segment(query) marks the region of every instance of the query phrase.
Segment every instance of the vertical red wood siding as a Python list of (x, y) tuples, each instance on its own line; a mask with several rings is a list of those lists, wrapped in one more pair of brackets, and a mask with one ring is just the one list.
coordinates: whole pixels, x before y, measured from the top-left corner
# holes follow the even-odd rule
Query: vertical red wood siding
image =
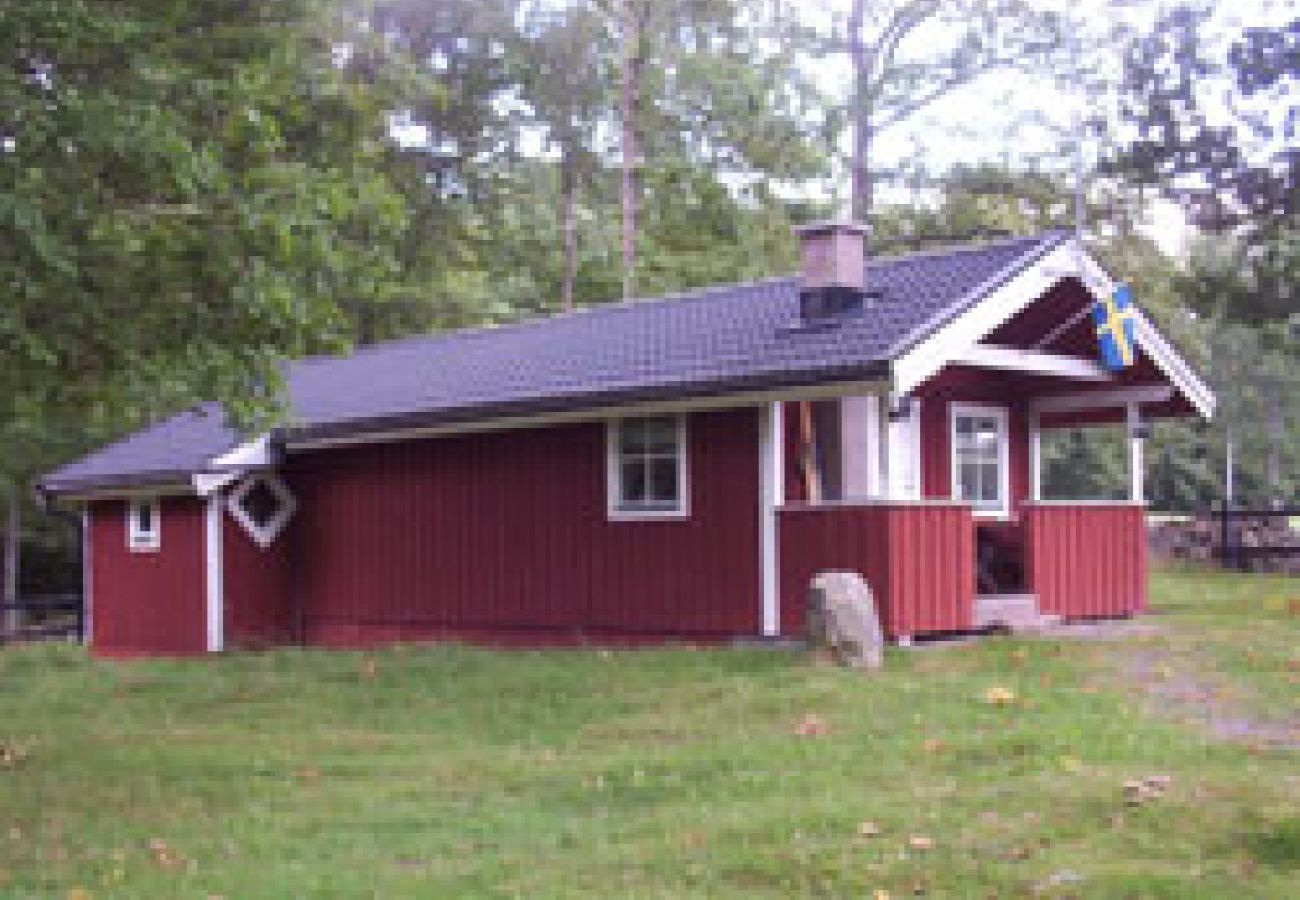
[(1021, 395), (1008, 390), (997, 375), (970, 369), (953, 369), (945, 372), (917, 392), (921, 399), (922, 483), (923, 494), (928, 498), (945, 499), (952, 497), (951, 409), (954, 404), (972, 404), (1004, 407), (1008, 410), (1009, 442), (1009, 471), (1011, 510), (1014, 519), (1029, 491), (1029, 420), (1027, 406)]
[(102, 655), (167, 654), (198, 654), (206, 651), (205, 501), (192, 497), (164, 497), (160, 499), (161, 548), (153, 552), (133, 552), (127, 545), (125, 500), (104, 500), (93, 503), (89, 509), (92, 613), (92, 649)]
[(259, 547), (242, 527), (223, 507), (222, 519), (223, 593), (225, 612), (225, 641), (228, 648), (253, 648), (287, 644), (295, 640), (290, 560), (291, 533), (282, 533), (268, 548)]
[(347, 645), (389, 640), (458, 637), (528, 643), (577, 640), (587, 636), (648, 640), (667, 637), (706, 639), (759, 633), (758, 412), (743, 409), (695, 414), (687, 418), (690, 516), (679, 520), (609, 521), (606, 500), (606, 436), (604, 423), (584, 423), (325, 450), (294, 458), (285, 475), (299, 502), (290, 540), (298, 560), (296, 584), (308, 642)]
[(804, 634), (808, 592), (812, 578), (822, 570), (846, 570), (860, 572), (875, 592), (886, 635), (895, 636), (969, 630), (973, 623), (974, 573), (974, 529), (969, 508), (953, 505), (847, 505), (785, 509), (779, 515), (779, 539), (781, 558), (781, 626), (783, 635), (794, 637)]
[(1025, 509), (1027, 564), (1027, 578), (1030, 590), (1038, 594), (1041, 611), (1071, 618), (1123, 616), (1144, 611), (1147, 605), (1147, 546), (1144, 508), (1133, 505), (1029, 505)]

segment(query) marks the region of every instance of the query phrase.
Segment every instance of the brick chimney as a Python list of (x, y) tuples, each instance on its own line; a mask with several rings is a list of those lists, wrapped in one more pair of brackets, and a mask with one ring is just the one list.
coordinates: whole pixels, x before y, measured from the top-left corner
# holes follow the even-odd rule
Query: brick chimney
[(802, 247), (801, 316), (806, 321), (818, 321), (861, 310), (866, 288), (866, 247), (868, 230), (865, 225), (853, 222), (819, 222), (796, 228)]

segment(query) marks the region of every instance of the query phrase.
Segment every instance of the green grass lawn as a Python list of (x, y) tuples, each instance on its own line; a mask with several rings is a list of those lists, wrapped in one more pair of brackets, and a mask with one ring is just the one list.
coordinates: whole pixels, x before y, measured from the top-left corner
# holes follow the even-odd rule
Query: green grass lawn
[[(951, 648), (890, 652), (885, 673), (864, 676), (812, 665), (800, 654), (763, 650), (501, 653), (457, 647), (407, 648), (368, 654), (293, 651), (184, 662), (97, 663), (72, 646), (0, 650), (0, 895), (72, 897), (521, 896), (887, 896), (1291, 897), (1300, 892), (1300, 749), (1286, 737), (1299, 724), (1300, 617), (1288, 609), (1300, 582), (1184, 573), (1157, 576), (1152, 631), (1108, 641), (991, 640)], [(1152, 775), (1171, 776), (1165, 794), (1136, 807), (1125, 805), (1123, 783)], [(990, 687), (1015, 693), (1009, 705), (985, 702)]]

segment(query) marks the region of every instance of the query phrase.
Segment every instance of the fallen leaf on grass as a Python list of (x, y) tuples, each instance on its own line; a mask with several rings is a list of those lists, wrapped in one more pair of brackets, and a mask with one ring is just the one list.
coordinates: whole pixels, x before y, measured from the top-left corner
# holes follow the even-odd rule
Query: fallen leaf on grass
[(28, 756), (26, 749), (16, 744), (5, 742), (0, 742), (0, 767), (7, 768), (12, 768), (22, 763)]
[(938, 753), (944, 749), (945, 745), (942, 740), (934, 738), (928, 738), (923, 743), (923, 749), (928, 753), (934, 754)]
[(89, 900), (92, 896), (90, 892), (83, 888), (77, 887), (69, 890), (66, 895), (66, 900)]
[(1078, 758), (1071, 756), (1061, 756), (1060, 761), (1061, 768), (1070, 774), (1081, 774), (1085, 768), (1083, 762)]
[(294, 777), (304, 780), (314, 780), (320, 777), (320, 771), (313, 767), (296, 768), (292, 773)]
[(986, 689), (984, 696), (984, 702), (991, 705), (1000, 706), (1008, 705), (1015, 702), (1017, 696), (1014, 691), (1003, 686), (996, 686)]
[(368, 658), (362, 662), (360, 669), (360, 673), (362, 677), (368, 680), (372, 680), (376, 678), (377, 672), (377, 664), (374, 659)]
[(182, 857), (175, 851), (161, 838), (154, 838), (149, 841), (149, 848), (155, 863), (165, 868), (174, 868), (183, 862)]
[(932, 838), (926, 835), (917, 834), (909, 837), (908, 846), (913, 850), (919, 852), (926, 852), (932, 850), (934, 846), (934, 842)]
[(810, 714), (805, 716), (798, 724), (795, 728), (793, 732), (796, 736), (807, 737), (812, 737), (823, 736), (829, 732), (829, 727), (825, 720), (819, 716)]
[(868, 820), (860, 823), (858, 827), (858, 835), (865, 838), (871, 838), (880, 835), (882, 831), (879, 825), (873, 821)]

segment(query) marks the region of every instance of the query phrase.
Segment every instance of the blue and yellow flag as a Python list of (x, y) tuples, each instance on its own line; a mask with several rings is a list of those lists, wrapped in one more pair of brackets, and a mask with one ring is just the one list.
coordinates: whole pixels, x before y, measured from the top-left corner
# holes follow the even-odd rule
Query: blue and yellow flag
[(1127, 285), (1118, 285), (1111, 296), (1099, 299), (1093, 307), (1093, 316), (1100, 345), (1102, 360), (1105, 366), (1112, 371), (1121, 370), (1133, 364), (1136, 354), (1136, 315), (1130, 290)]

